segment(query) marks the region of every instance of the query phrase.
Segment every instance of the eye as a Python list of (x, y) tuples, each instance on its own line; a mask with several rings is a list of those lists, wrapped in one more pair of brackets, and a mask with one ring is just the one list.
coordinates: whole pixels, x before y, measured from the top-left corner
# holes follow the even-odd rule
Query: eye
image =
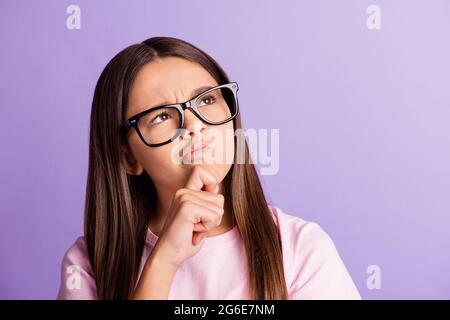
[(199, 103), (200, 108), (202, 106), (209, 105), (213, 104), (216, 100), (212, 95), (208, 95), (204, 97), (203, 96), (200, 100), (200, 105)]
[(151, 124), (158, 124), (163, 122), (171, 118), (170, 114), (165, 111), (164, 111), (160, 113), (151, 120)]

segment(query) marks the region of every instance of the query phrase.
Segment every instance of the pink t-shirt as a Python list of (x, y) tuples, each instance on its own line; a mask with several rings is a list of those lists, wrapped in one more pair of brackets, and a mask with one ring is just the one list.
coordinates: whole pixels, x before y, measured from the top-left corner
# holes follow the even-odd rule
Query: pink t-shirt
[[(362, 299), (335, 247), (331, 238), (317, 223), (306, 221), (300, 218), (286, 214), (277, 207), (269, 206), (280, 229), (283, 253), (284, 267), (289, 299)], [(245, 252), (238, 228), (235, 227), (225, 233), (215, 236), (205, 238), (202, 247), (197, 254), (186, 260), (176, 273), (169, 294), (169, 299), (225, 299), (249, 299), (248, 277)], [(83, 237), (79, 237), (64, 255), (61, 268), (61, 283), (57, 299), (96, 299), (96, 288)], [(147, 258), (159, 238), (148, 229), (145, 247), (141, 258), (140, 274)], [(75, 282), (73, 278), (75, 273), (78, 278)]]

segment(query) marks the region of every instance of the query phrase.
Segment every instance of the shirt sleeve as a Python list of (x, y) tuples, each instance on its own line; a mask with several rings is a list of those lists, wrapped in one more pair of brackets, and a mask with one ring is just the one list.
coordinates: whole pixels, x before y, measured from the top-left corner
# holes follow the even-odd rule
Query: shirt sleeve
[(96, 294), (96, 287), (94, 278), (87, 254), (87, 251), (83, 237), (79, 237), (72, 246), (68, 249), (63, 258), (61, 265), (61, 270), (60, 285), (57, 297), (58, 300), (90, 300), (97, 299)]
[(359, 300), (361, 297), (346, 268), (330, 236), (316, 223), (312, 222), (308, 222), (302, 229), (297, 239), (298, 241), (294, 264), (293, 279), (289, 292), (288, 299), (293, 300), (307, 299), (328, 300), (334, 299), (339, 300), (355, 299)]

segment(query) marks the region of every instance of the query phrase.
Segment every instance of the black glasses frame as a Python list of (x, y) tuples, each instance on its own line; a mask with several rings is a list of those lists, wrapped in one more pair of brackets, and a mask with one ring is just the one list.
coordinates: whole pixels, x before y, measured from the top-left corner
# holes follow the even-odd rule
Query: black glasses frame
[[(154, 107), (141, 112), (131, 117), (122, 124), (122, 132), (125, 138), (133, 127), (134, 128), (145, 145), (152, 147), (158, 147), (169, 143), (175, 140), (181, 134), (184, 127), (185, 117), (185, 110), (190, 109), (193, 111), (194, 115), (204, 122), (211, 125), (219, 125), (230, 121), (235, 118), (238, 113), (238, 105), (237, 92), (239, 88), (237, 82), (231, 82), (210, 88), (200, 93), (193, 98), (183, 103), (171, 104)], [(139, 129), (138, 123), (140, 118), (148, 113), (163, 108), (175, 108), (180, 115), (178, 129), (173, 137), (168, 140), (161, 143), (154, 144), (146, 142)], [(212, 122), (206, 119), (200, 112), (196, 106), (196, 100), (205, 94), (220, 88), (227, 88), (232, 91), (235, 104), (235, 108), (234, 113), (228, 119), (218, 122)]]

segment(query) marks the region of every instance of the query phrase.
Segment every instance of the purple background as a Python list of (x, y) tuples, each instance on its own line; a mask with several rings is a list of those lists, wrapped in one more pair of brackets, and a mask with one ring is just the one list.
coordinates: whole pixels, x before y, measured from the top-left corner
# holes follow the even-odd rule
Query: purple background
[[(58, 288), (62, 255), (81, 233), (88, 154), (88, 125), (94, 86), (102, 69), (117, 52), (129, 45), (157, 35), (180, 37), (204, 49), (220, 62), (232, 79), (239, 82), (241, 110), (245, 128), (280, 128), (280, 169), (278, 175), (262, 177), (270, 200), (287, 213), (318, 222), (332, 237), (363, 298), (450, 298), (450, 81), (450, 1), (311, 1), (47, 1), (3, 1), (0, 5), (1, 134), (0, 197), (0, 299), (27, 298), (54, 299)], [(381, 290), (369, 290), (366, 286), (366, 267), (379, 264), (382, 272)], [(66, 9), (71, 3), (81, 6), (81, 30), (67, 30)], [(368, 30), (366, 8), (373, 3), (381, 7), (381, 30)]]

